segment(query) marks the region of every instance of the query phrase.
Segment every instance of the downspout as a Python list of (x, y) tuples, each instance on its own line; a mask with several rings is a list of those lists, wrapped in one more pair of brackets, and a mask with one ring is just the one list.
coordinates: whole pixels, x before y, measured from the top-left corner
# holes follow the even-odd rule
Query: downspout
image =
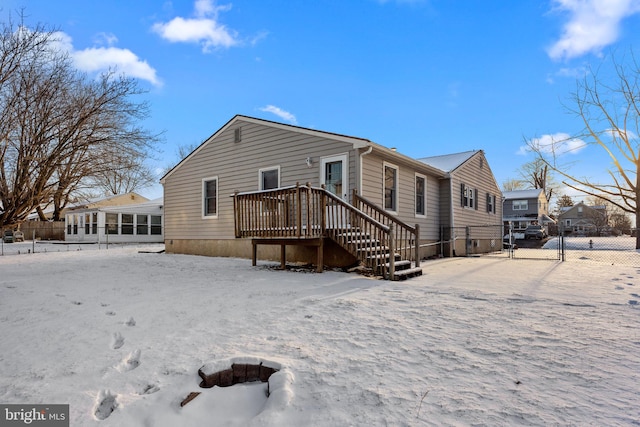
[(368, 149), (360, 154), (359, 159), (360, 159), (359, 164), (359, 172), (358, 181), (356, 185), (356, 188), (360, 196), (363, 196), (362, 191), (362, 179), (363, 161), (363, 157), (371, 153), (373, 149), (373, 145), (369, 145)]

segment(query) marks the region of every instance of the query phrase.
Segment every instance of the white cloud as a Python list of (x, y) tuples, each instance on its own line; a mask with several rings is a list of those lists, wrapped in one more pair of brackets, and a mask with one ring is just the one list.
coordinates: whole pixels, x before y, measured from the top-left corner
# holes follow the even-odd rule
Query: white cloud
[(274, 114), (284, 120), (289, 122), (293, 124), (297, 124), (297, 121), (295, 115), (280, 108), (272, 105), (268, 105), (259, 109), (260, 111), (267, 112)]
[(122, 72), (128, 76), (148, 81), (154, 85), (158, 86), (162, 85), (156, 74), (156, 70), (151, 67), (146, 61), (140, 60), (131, 50), (112, 47), (101, 47), (97, 48), (90, 48), (79, 51), (73, 51), (72, 57), (77, 68), (84, 71), (91, 72), (99, 72), (114, 68), (118, 71)]
[(228, 29), (218, 21), (218, 12), (229, 10), (231, 6), (217, 6), (213, 0), (196, 0), (194, 5), (195, 13), (195, 18), (190, 18), (176, 17), (165, 23), (156, 23), (152, 26), (152, 30), (168, 41), (173, 42), (196, 43), (200, 44), (204, 52), (208, 52), (215, 48), (222, 47), (230, 47), (238, 44), (235, 32)]
[(563, 32), (559, 40), (548, 49), (548, 55), (553, 59), (567, 59), (577, 57), (589, 52), (599, 53), (601, 49), (613, 43), (618, 39), (622, 20), (631, 15), (640, 12), (640, 0), (554, 0), (558, 10), (569, 13), (569, 21), (564, 25)]
[[(156, 86), (161, 86), (162, 84), (156, 73), (155, 69), (128, 49), (124, 49), (110, 46), (108, 47), (94, 47), (81, 50), (75, 50), (71, 37), (63, 32), (57, 32), (53, 43), (56, 50), (68, 52), (73, 61), (76, 68), (82, 71), (93, 73), (106, 71), (110, 69), (114, 69), (125, 74), (130, 77), (145, 80)], [(118, 40), (115, 36), (102, 34), (98, 36), (108, 43), (114, 43)]]
[(583, 140), (576, 138), (572, 138), (569, 134), (563, 133), (556, 133), (544, 135), (542, 137), (529, 140), (529, 144), (520, 147), (516, 154), (521, 155), (525, 155), (532, 152), (532, 148), (545, 154), (563, 155), (564, 154), (576, 154), (588, 145)]

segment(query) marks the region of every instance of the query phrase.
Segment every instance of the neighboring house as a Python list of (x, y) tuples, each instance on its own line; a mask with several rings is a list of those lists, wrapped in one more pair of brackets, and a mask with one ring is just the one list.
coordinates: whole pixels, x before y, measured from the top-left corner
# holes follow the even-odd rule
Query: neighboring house
[[(163, 198), (149, 200), (134, 193), (118, 196), (69, 208), (65, 217), (65, 240), (71, 242), (98, 243), (147, 243), (164, 241), (163, 226)], [(133, 200), (139, 203), (128, 203)]]
[(258, 252), (261, 258), (276, 259), (283, 253), (285, 243), (319, 245), (316, 252), (307, 246), (295, 246), (289, 256), (291, 260), (347, 266), (358, 259), (354, 249), (367, 244), (370, 251), (381, 242), (351, 242), (335, 230), (356, 230), (356, 223), (388, 234), (388, 227), (408, 233), (394, 241), (396, 249), (419, 248), (404, 257), (412, 261), (433, 255), (450, 255), (454, 251), (439, 244), (443, 227), (486, 224), (500, 225), (502, 218), (500, 192), (482, 151), (462, 153), (449, 171), (432, 158), (414, 159), (366, 139), (310, 129), (239, 115), (229, 121), (163, 177), (165, 209), (165, 242), (167, 252), (220, 256), (254, 257), (258, 238), (280, 236), (281, 252), (270, 246), (262, 246)]
[(532, 225), (543, 225), (549, 231), (549, 224), (553, 224), (556, 222), (549, 216), (548, 207), (548, 203), (543, 189), (529, 189), (525, 190), (508, 191), (503, 193), (504, 200), (503, 215), (503, 220), (506, 229), (510, 222), (513, 233), (523, 233), (527, 226)]
[(585, 205), (582, 201), (573, 206), (561, 208), (561, 212), (559, 216), (559, 226), (561, 230), (565, 234), (592, 236), (599, 235), (608, 230), (608, 218), (606, 210), (606, 206), (602, 205), (592, 206)]

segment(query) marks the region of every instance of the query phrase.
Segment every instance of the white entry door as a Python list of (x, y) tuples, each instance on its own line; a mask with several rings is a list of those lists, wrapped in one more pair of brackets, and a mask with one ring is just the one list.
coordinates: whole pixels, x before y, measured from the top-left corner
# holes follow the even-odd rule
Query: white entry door
[[(348, 154), (342, 154), (340, 155), (326, 157), (321, 159), (321, 184), (325, 185), (326, 190), (341, 198), (344, 202), (348, 202), (348, 193), (349, 189), (348, 180)], [(326, 208), (327, 226), (331, 228), (338, 227), (342, 228), (348, 226), (349, 221), (347, 212), (343, 207), (336, 205), (330, 203)]]
[(348, 154), (343, 154), (339, 155), (327, 157), (321, 159), (321, 176), (320, 180), (321, 184), (324, 184), (326, 189), (346, 202), (348, 201), (348, 193), (349, 189), (348, 180)]

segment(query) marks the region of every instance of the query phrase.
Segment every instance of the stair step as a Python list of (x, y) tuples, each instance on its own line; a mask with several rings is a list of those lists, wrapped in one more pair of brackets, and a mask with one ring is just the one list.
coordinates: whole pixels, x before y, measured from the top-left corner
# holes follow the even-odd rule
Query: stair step
[(384, 246), (373, 246), (369, 247), (364, 247), (356, 249), (360, 252), (372, 253), (376, 253), (377, 254), (366, 257), (368, 258), (388, 258), (388, 247)]
[(421, 267), (414, 267), (412, 268), (403, 270), (395, 272), (394, 277), (395, 280), (405, 280), (409, 278), (420, 276), (424, 273), (423, 272)]
[[(412, 262), (408, 260), (399, 260), (394, 263), (394, 266), (396, 271), (400, 271), (405, 270), (411, 268)], [(385, 265), (388, 270), (390, 267), (390, 263), (386, 263)]]

